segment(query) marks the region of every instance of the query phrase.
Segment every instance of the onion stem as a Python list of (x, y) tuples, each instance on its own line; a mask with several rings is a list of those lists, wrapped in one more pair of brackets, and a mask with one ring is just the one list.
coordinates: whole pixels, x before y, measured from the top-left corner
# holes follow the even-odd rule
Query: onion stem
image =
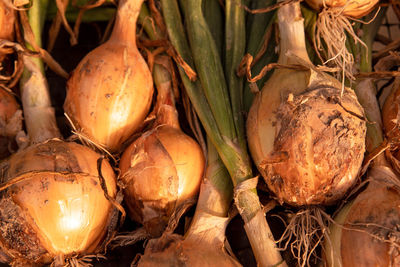
[(233, 117), (236, 130), (236, 136), (239, 144), (242, 150), (246, 150), (247, 148), (245, 136), (242, 98), (243, 100), (243, 79), (237, 76), (236, 71), (244, 55), (246, 42), (245, 15), (244, 9), (240, 6), (238, 1), (234, 0), (227, 0), (225, 3), (225, 12), (226, 16), (225, 23), (225, 75), (227, 82), (232, 110)]
[(202, 7), (204, 15), (204, 17), (208, 25), (209, 25), (210, 31), (213, 37), (216, 44), (217, 49), (220, 55), (222, 56), (223, 52), (223, 45), (224, 41), (223, 39), (224, 35), (223, 22), (223, 11), (219, 2), (219, 0), (203, 0), (203, 4)]
[[(238, 186), (235, 190), (235, 203), (245, 223), (245, 229), (259, 266), (272, 266), (278, 264), (285, 265), (276, 246), (270, 229), (261, 210), (261, 206), (257, 194), (255, 185), (245, 187), (243, 182), (249, 182), (252, 177), (252, 170), (248, 154), (238, 144), (230, 101), (221, 62), (218, 62), (218, 55), (215, 44), (201, 11), (201, 1), (190, 0), (186, 2), (185, 15), (192, 52), (202, 86), (202, 90), (196, 83), (196, 88), (190, 84), (184, 72), (180, 72), (188, 95), (208, 135), (215, 146), (223, 162), (230, 174), (234, 186)], [(176, 0), (161, 0), (162, 8), (170, 39), (173, 45), (184, 61), (193, 68), (194, 64), (190, 54), (190, 49), (184, 32), (178, 5)], [(207, 96), (205, 104), (203, 95)], [(211, 115), (207, 108), (213, 110)], [(212, 127), (216, 123), (218, 128)], [(221, 113), (215, 112), (221, 109)], [(201, 101), (206, 105), (199, 104)], [(204, 90), (204, 95), (200, 93)]]
[[(25, 68), (24, 73), (21, 79), (21, 86), (22, 104), (25, 118), (25, 122), (30, 140), (31, 143), (39, 143), (52, 138), (59, 138), (61, 135), (58, 129), (56, 122), (54, 110), (51, 105), (51, 101), (49, 93), (47, 81), (45, 77), (43, 61), (39, 58), (32, 58), (28, 56), (24, 56), (24, 60)], [(41, 47), (42, 41), (41, 43), (42, 30), (44, 25), (45, 15), (48, 3), (48, 0), (42, 0), (38, 1), (34, 1), (28, 12), (30, 26), (34, 34), (36, 43)]]

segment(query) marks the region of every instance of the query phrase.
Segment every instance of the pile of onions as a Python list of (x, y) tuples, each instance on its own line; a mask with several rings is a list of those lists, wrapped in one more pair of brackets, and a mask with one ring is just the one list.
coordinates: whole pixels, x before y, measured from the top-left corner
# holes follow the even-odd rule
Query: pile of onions
[[(83, 257), (103, 252), (105, 246), (113, 234), (115, 226), (116, 207), (116, 177), (110, 164), (97, 153), (82, 145), (62, 141), (56, 122), (41, 61), (24, 55), (24, 74), (20, 87), (26, 127), (29, 136), (30, 146), (14, 154), (2, 164), (1, 178), (0, 215), (0, 260), (13, 266), (25, 266), (51, 264), (55, 266), (77, 266), (84, 261)], [(45, 1), (35, 1), (29, 12), (30, 23), (36, 35), (36, 41), (40, 46), (41, 27), (40, 18), (45, 17), (44, 10)]]
[(342, 198), (350, 187), (354, 185), (362, 162), (365, 149), (365, 141), (366, 127), (363, 117), (363, 110), (353, 90), (346, 88), (342, 89), (341, 84), (332, 77), (317, 70), (309, 60), (305, 46), (304, 27), (299, 4), (290, 4), (282, 7), (278, 10), (278, 17), (280, 36), (280, 55), (278, 63), (284, 65), (291, 65), (296, 64), (297, 69), (282, 68), (276, 70), (255, 98), (249, 113), (247, 124), (247, 133), (250, 150), (256, 165), (263, 176), (269, 188), (273, 192), (280, 203), (286, 203), (297, 206), (310, 205), (329, 205)]
[(197, 195), (203, 174), (205, 162), (203, 153), (197, 142), (183, 132), (180, 127), (171, 89), (171, 82), (168, 70), (157, 64), (154, 71), (162, 76), (155, 79), (157, 90), (156, 120), (152, 128), (144, 133), (136, 140), (126, 148), (122, 155), (119, 166), (121, 172), (119, 178), (123, 185), (126, 206), (132, 219), (144, 225), (148, 234), (156, 237), (161, 235), (167, 225), (172, 214), (187, 201), (193, 200)]
[(120, 0), (116, 20), (110, 39), (92, 51), (81, 61), (72, 74), (67, 85), (67, 94), (63, 109), (72, 121), (73, 125), (81, 134), (96, 144), (112, 152), (118, 152), (123, 142), (127, 140), (141, 125), (148, 112), (152, 100), (153, 88), (152, 77), (147, 65), (136, 46), (136, 22), (143, 0)]

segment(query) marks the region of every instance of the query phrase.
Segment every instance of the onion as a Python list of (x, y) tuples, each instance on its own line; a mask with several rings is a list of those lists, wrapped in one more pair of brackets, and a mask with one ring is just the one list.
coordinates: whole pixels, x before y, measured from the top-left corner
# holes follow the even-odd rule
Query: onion
[(399, 179), (390, 168), (379, 166), (381, 167), (374, 167), (369, 173), (369, 178), (370, 182), (366, 190), (361, 193), (352, 201), (342, 208), (335, 218), (336, 223), (332, 224), (330, 230), (330, 238), (325, 240), (325, 259), (328, 266), (340, 266), (344, 267), (351, 266), (398, 266), (400, 263), (399, 236), (400, 210), (400, 202)]
[(104, 147), (112, 152), (118, 151), (124, 141), (134, 133), (142, 123), (150, 107), (153, 92), (152, 77), (147, 65), (138, 50), (136, 44), (136, 22), (143, 0), (120, 0), (116, 21), (110, 39), (85, 56), (73, 72), (67, 84), (67, 95), (64, 105), (64, 109), (74, 125), (81, 133), (92, 141)]
[(303, 19), (301, 18), (299, 4), (285, 6), (279, 9), (278, 14), (280, 37), (280, 57), (278, 63), (283, 64), (302, 64), (309, 70), (277, 69), (256, 97), (250, 110), (247, 123), (247, 133), (250, 150), (255, 163), (270, 189), (281, 203), (285, 202), (296, 206), (317, 204), (328, 205), (343, 197), (346, 192), (355, 182), (362, 162), (365, 149), (366, 124), (362, 118), (363, 110), (357, 100), (355, 93), (349, 88), (341, 89), (340, 83), (332, 77), (316, 70), (309, 61), (305, 47)]
[[(9, 188), (2, 196), (0, 202), (0, 214), (1, 222), (0, 227), (2, 255), (2, 261), (14, 264), (26, 262), (26, 264), (48, 264), (52, 262), (58, 257), (66, 258), (86, 255), (99, 252), (108, 231), (113, 206), (104, 196), (104, 192), (100, 184), (97, 161), (100, 156), (88, 148), (74, 143), (63, 142), (59, 140), (51, 140), (47, 142), (35, 145), (13, 155), (8, 162), (2, 177), (2, 182), (20, 181)], [(102, 161), (101, 170), (109, 195), (114, 198), (116, 194), (115, 174), (108, 162)]]
[(167, 224), (170, 217), (180, 205), (196, 196), (198, 192), (204, 169), (205, 162), (203, 153), (199, 145), (190, 137), (181, 131), (179, 124), (177, 111), (174, 106), (174, 100), (172, 95), (170, 77), (166, 69), (159, 65), (154, 66), (165, 75), (162, 81), (155, 79), (158, 92), (156, 111), (157, 119), (151, 130), (144, 133), (123, 152), (119, 166), (121, 171), (120, 178), (123, 185), (126, 204), (132, 219), (144, 225), (148, 233), (153, 236), (160, 236)]
[(313, 8), (318, 11), (322, 10), (324, 8), (335, 8), (341, 11), (345, 16), (349, 16), (353, 18), (360, 18), (366, 15), (372, 11), (379, 2), (379, 0), (306, 0), (307, 4), (308, 4)]
[(0, 89), (0, 160), (10, 155), (10, 153), (15, 148), (16, 142), (15, 138), (20, 131), (22, 131), (22, 112), (20, 109), (19, 105), (13, 95), (9, 92), (3, 89)]

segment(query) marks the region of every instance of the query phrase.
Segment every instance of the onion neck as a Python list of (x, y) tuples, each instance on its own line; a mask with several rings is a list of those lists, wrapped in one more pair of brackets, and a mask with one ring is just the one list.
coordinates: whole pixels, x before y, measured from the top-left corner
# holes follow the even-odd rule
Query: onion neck
[(167, 125), (180, 130), (180, 127), (178, 118), (178, 114), (175, 107), (175, 101), (172, 89), (172, 81), (171, 76), (169, 72), (166, 68), (158, 64), (154, 64), (153, 75), (157, 91), (157, 100), (155, 108), (157, 118), (154, 127), (161, 125)]
[(110, 37), (109, 41), (112, 41), (126, 45), (136, 46), (136, 25), (142, 3), (145, 1), (143, 0), (120, 0), (119, 2), (116, 19), (112, 33)]
[(311, 62), (309, 58), (307, 53), (305, 41), (304, 26), (304, 20), (301, 14), (300, 5), (299, 1), (294, 3), (284, 5), (278, 9), (278, 21), (280, 37), (280, 54), (279, 58), (278, 63), (283, 64), (292, 64), (298, 62), (293, 62), (287, 54), (289, 52), (302, 59), (308, 62)]

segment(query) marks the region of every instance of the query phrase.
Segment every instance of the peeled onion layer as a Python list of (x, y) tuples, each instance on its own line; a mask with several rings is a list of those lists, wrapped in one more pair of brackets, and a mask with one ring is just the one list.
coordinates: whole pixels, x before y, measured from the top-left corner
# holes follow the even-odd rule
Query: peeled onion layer
[(286, 203), (297, 206), (319, 204), (328, 205), (343, 197), (347, 190), (355, 183), (363, 158), (365, 147), (366, 124), (363, 118), (363, 110), (357, 99), (353, 90), (345, 87), (342, 94), (341, 84), (330, 76), (310, 69), (309, 71), (278, 70), (266, 84), (263, 90), (256, 97), (250, 111), (247, 123), (247, 130), (250, 150), (254, 160), (269, 187), (281, 203)]
[(144, 225), (148, 233), (156, 237), (161, 235), (167, 225), (169, 218), (177, 208), (186, 201), (195, 197), (199, 189), (204, 167), (204, 157), (200, 146), (191, 138), (185, 134), (179, 129), (166, 125), (161, 125), (150, 131), (145, 133), (125, 150), (121, 158), (119, 167), (121, 171), (120, 179), (124, 185), (124, 193), (126, 206), (132, 219)]
[(372, 170), (370, 174), (371, 180), (369, 185), (366, 190), (359, 194), (356, 199), (345, 206), (338, 214), (335, 219), (336, 223), (332, 224), (329, 244), (325, 241), (326, 254), (325, 257), (329, 266), (358, 266), (362, 267), (383, 266), (400, 266), (400, 252), (399, 247), (400, 237), (399, 233), (400, 217), (400, 195), (399, 186), (390, 182), (384, 181), (390, 176), (397, 180), (398, 179), (391, 170), (385, 167), (380, 167)]
[[(106, 235), (109, 231), (108, 227), (114, 210), (112, 204), (105, 198), (103, 189), (101, 188), (97, 166), (97, 159), (101, 156), (88, 148), (74, 143), (69, 143), (56, 140), (51, 140), (47, 142), (32, 146), (15, 154), (9, 159), (7, 167), (3, 173), (3, 182), (8, 182), (14, 179), (22, 180), (8, 188), (2, 195), (0, 202), (0, 242), (2, 261), (17, 265), (48, 264), (59, 258), (77, 257), (100, 252)], [(103, 160), (101, 170), (109, 195), (114, 198), (116, 194), (116, 186), (115, 175), (109, 163)]]

